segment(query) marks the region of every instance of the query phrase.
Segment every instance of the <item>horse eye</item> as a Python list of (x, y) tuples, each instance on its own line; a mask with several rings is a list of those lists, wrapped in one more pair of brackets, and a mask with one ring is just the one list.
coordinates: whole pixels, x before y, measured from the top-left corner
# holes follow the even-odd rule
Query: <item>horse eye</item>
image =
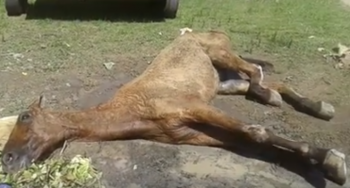
[(19, 119), (17, 119), (21, 122), (25, 123), (29, 123), (29, 122), (31, 118), (31, 114), (28, 112), (24, 112), (19, 115)]

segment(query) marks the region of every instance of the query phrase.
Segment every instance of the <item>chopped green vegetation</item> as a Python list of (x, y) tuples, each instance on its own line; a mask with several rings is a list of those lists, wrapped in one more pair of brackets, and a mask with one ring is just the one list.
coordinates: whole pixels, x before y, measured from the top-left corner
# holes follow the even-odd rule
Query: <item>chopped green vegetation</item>
[(99, 188), (103, 187), (99, 181), (101, 177), (102, 173), (97, 171), (91, 164), (91, 159), (82, 157), (78, 155), (73, 158), (70, 161), (62, 158), (56, 159), (50, 159), (40, 164), (33, 164), (27, 169), (18, 172), (14, 174), (4, 174), (1, 167), (0, 176), (0, 182), (5, 183), (11, 184), (15, 188), (19, 187), (44, 188), (65, 188), (90, 187)]

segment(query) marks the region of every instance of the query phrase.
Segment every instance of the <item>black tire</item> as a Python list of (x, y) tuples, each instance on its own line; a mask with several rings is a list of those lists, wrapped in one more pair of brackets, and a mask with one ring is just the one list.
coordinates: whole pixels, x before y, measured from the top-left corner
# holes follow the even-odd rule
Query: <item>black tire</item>
[(26, 0), (6, 0), (5, 2), (5, 6), (7, 13), (8, 16), (19, 16), (26, 12), (27, 4), (28, 6), (28, 1)]
[(166, 1), (165, 3), (164, 12), (164, 16), (167, 18), (176, 18), (178, 8), (179, 4), (179, 0), (164, 0)]

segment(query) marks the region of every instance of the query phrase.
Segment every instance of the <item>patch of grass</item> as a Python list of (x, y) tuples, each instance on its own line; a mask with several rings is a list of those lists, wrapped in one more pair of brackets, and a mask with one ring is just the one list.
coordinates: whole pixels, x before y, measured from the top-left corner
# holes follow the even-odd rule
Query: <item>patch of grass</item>
[[(64, 43), (73, 43), (82, 42), (86, 44), (99, 41), (96, 45), (106, 43), (99, 48), (106, 49), (119, 42), (130, 41), (130, 45), (122, 46), (120, 50), (128, 48), (136, 43), (147, 45), (163, 45), (174, 37), (180, 27), (190, 27), (196, 30), (222, 29), (228, 32), (235, 40), (237, 44), (251, 44), (251, 40), (261, 40), (255, 48), (262, 48), (274, 52), (281, 52), (281, 48), (293, 49), (303, 53), (310, 51), (312, 46), (325, 45), (330, 45), (341, 40), (349, 40), (347, 32), (350, 28), (348, 23), (349, 13), (341, 9), (339, 1), (325, 0), (308, 1), (296, 0), (269, 0), (255, 1), (251, 0), (245, 1), (234, 1), (220, 0), (216, 1), (208, 0), (195, 0), (191, 1), (181, 1), (178, 18), (164, 22), (143, 23), (135, 22), (130, 23), (120, 22), (107, 22), (102, 20), (94, 20), (81, 23), (76, 20), (64, 21), (51, 21), (50, 19), (25, 21), (21, 18), (8, 18), (1, 14), (2, 18), (0, 23), (2, 32), (8, 35), (7, 39), (12, 47), (23, 48), (22, 44), (27, 44), (25, 49), (36, 46), (38, 41), (47, 41), (46, 46), (58, 53), (63, 53), (67, 50)], [(307, 40), (310, 35), (316, 36), (315, 40)], [(53, 10), (55, 14), (59, 14), (58, 10)], [(79, 10), (74, 10), (75, 14), (79, 14)], [(18, 40), (24, 41), (15, 45)], [(163, 32), (163, 37), (157, 33)], [(0, 11), (4, 12), (3, 6)], [(51, 5), (50, 9), (55, 7)]]
[(19, 172), (15, 174), (5, 174), (0, 170), (0, 182), (10, 184), (14, 188), (60, 188), (64, 187), (69, 188), (74, 188), (78, 187), (85, 188), (87, 187), (100, 188), (104, 187), (98, 182), (101, 177), (101, 174), (92, 167), (90, 159), (81, 157), (82, 156), (77, 156), (70, 160), (66, 160), (61, 158), (53, 160), (54, 159), (48, 160), (42, 164), (34, 164), (27, 169)]
[[(65, 10), (70, 6), (49, 6), (45, 12), (45, 19), (24, 20), (23, 18), (8, 18), (1, 14), (3, 18), (0, 22), (1, 30), (4, 40), (0, 46), (0, 52), (27, 53), (35, 61), (31, 63), (37, 68), (41, 68), (48, 72), (63, 70), (70, 68), (69, 64), (73, 61), (78, 64), (83, 64), (106, 60), (101, 58), (102, 54), (110, 53), (132, 55), (153, 55), (172, 40), (178, 33), (178, 29), (184, 27), (190, 27), (196, 30), (221, 29), (229, 33), (239, 51), (245, 51), (251, 53), (257, 52), (277, 53), (287, 58), (299, 56), (308, 58), (316, 54), (318, 47), (332, 48), (336, 43), (350, 40), (348, 33), (350, 26), (348, 22), (350, 16), (347, 11), (342, 8), (340, 2), (332, 0), (317, 0), (313, 1), (291, 0), (234, 1), (222, 0), (196, 0), (186, 1), (182, 0), (180, 6), (178, 18), (164, 22), (152, 22), (146, 23), (121, 21), (117, 22), (103, 21), (103, 16), (99, 19), (82, 22), (78, 20), (66, 20), (54, 21), (47, 15), (49, 11), (53, 11), (51, 17), (58, 18), (57, 14), (74, 14), (77, 19), (85, 19), (79, 16), (79, 10)], [(1, 67), (7, 66), (9, 62), (3, 61)], [(95, 14), (98, 10), (91, 9), (90, 14)], [(316, 36), (310, 40), (308, 36)], [(2, 6), (0, 11), (5, 12)], [(39, 12), (42, 10), (33, 10)]]

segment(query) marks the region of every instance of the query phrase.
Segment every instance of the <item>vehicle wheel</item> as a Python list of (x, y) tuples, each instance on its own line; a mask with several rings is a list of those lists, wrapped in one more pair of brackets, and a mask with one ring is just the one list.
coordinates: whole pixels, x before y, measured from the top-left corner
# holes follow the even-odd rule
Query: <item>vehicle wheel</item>
[(5, 2), (5, 6), (7, 13), (8, 16), (20, 16), (22, 14), (26, 12), (27, 4), (28, 6), (28, 1), (26, 0), (6, 0)]
[(164, 14), (166, 18), (175, 18), (176, 16), (179, 4), (179, 0), (165, 0)]

